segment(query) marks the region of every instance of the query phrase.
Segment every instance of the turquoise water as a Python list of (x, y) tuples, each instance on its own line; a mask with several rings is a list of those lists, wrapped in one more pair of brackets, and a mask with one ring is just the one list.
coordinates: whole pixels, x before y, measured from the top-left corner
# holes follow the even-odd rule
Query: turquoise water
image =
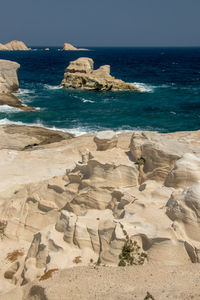
[[(12, 123), (25, 124), (36, 124), (42, 126), (50, 126), (79, 134), (86, 132), (91, 132), (104, 129), (113, 129), (117, 131), (128, 130), (154, 130), (162, 132), (170, 132), (184, 130), (196, 130), (200, 128), (200, 48), (93, 48), (89, 51), (85, 52), (60, 51), (56, 48), (52, 48), (48, 51), (38, 47), (35, 51), (0, 52), (0, 59), (7, 59), (16, 61), (22, 65), (18, 73), (20, 85), (20, 92), (18, 96), (25, 105), (37, 107), (38, 111), (30, 112), (24, 112), (4, 106), (0, 108), (0, 124)], [(70, 61), (82, 56), (87, 56), (94, 59), (96, 68), (104, 64), (111, 64), (111, 74), (127, 82), (134, 83), (142, 89), (142, 93), (128, 92), (93, 92), (66, 90), (59, 88), (64, 72)]]

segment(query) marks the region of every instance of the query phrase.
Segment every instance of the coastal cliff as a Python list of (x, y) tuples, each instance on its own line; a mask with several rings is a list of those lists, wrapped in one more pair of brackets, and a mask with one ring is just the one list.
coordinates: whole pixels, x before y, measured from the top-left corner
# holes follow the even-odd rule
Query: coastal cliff
[[(90, 134), (74, 138), (65, 136), (63, 140), (56, 140), (49, 144), (42, 143), (35, 145), (35, 139), (30, 131), (4, 126), (0, 131), (0, 135), (4, 141), (0, 149), (1, 172), (0, 177), (0, 199), (1, 231), (0, 258), (2, 262), (0, 288), (4, 292), (11, 290), (14, 285), (25, 285), (24, 289), (17, 287), (21, 294), (17, 299), (28, 299), (34, 281), (46, 277), (50, 273), (76, 266), (89, 266), (93, 268), (97, 265), (106, 266), (117, 266), (120, 262), (121, 252), (128, 238), (144, 253), (136, 263), (144, 266), (144, 270), (151, 270), (151, 264), (164, 266), (171, 265), (189, 266), (200, 261), (199, 209), (200, 195), (200, 131), (192, 132), (180, 132), (165, 134), (144, 131), (116, 134), (111, 131), (101, 132), (95, 135)], [(24, 140), (24, 147), (19, 147), (19, 135)], [(11, 134), (16, 137), (7, 146)], [(12, 254), (16, 254), (14, 261), (8, 259)]]
[(74, 61), (70, 62), (69, 66), (65, 69), (64, 78), (61, 84), (64, 88), (79, 89), (87, 90), (92, 91), (118, 91), (122, 90), (139, 91), (139, 89), (134, 86), (116, 78), (110, 75), (110, 66), (106, 65), (102, 66), (96, 70), (94, 70), (94, 61), (90, 58), (85, 57), (81, 57)]
[(6, 60), (2, 60), (1, 58), (0, 63), (0, 105), (9, 105), (9, 106), (25, 110), (34, 110), (34, 108), (31, 108), (22, 104), (20, 101), (13, 93), (17, 92), (19, 88), (19, 84), (17, 74), (17, 72), (20, 67), (21, 66), (17, 63), (12, 61)]

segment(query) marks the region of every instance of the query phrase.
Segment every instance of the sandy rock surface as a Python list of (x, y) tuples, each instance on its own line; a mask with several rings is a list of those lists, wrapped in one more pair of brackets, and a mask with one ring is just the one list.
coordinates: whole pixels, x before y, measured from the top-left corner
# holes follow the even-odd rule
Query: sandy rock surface
[(25, 150), (32, 149), (42, 145), (49, 144), (72, 138), (74, 136), (71, 134), (67, 133), (44, 128), (31, 126), (9, 125), (3, 125), (1, 126), (0, 127), (0, 134), (1, 138), (0, 143), (0, 149)]
[(138, 89), (132, 85), (124, 82), (121, 80), (117, 79), (110, 75), (110, 66), (108, 65), (102, 66), (96, 70), (93, 69), (94, 61), (90, 58), (85, 57), (81, 57), (74, 61), (70, 62), (69, 66), (65, 69), (64, 78), (61, 84), (64, 88), (81, 89), (87, 90), (106, 91), (111, 90), (115, 91), (122, 90), (132, 90), (138, 91)]
[[(141, 300), (147, 299), (178, 300), (198, 300), (200, 297), (199, 283), (200, 283), (199, 275), (200, 269), (199, 265), (181, 266), (161, 266), (150, 265), (146, 266), (141, 266), (121, 268), (97, 267), (78, 267), (71, 269), (53, 272), (51, 278), (41, 281), (36, 281), (21, 288), (16, 288), (7, 294), (0, 296), (0, 300), (8, 300), (13, 298), (17, 300), (30, 300), (34, 299), (43, 300), (91, 300), (95, 299), (116, 300), (130, 300), (134, 299)], [(149, 294), (154, 298), (145, 298)]]

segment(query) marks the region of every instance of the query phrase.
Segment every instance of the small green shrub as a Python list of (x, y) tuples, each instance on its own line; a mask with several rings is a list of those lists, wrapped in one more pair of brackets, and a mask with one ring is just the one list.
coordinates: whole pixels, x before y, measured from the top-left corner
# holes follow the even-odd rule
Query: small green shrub
[(148, 291), (147, 294), (145, 298), (143, 299), (146, 300), (155, 300), (155, 299)]
[(145, 163), (145, 159), (142, 157), (138, 159), (136, 159), (138, 160), (134, 163), (140, 166), (144, 165)]
[(122, 224), (120, 222), (120, 228), (121, 226), (124, 235), (126, 239), (125, 243), (119, 256), (119, 261), (118, 266), (124, 266), (139, 265), (143, 265), (145, 261), (146, 258), (147, 260), (147, 254), (141, 251), (141, 248), (136, 241), (133, 242), (128, 235)]

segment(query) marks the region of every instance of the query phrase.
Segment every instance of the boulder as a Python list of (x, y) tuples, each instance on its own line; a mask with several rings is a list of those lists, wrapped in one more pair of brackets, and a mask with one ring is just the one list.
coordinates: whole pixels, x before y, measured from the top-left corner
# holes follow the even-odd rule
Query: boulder
[(63, 50), (66, 51), (86, 51), (89, 49), (81, 48), (77, 48), (75, 47), (69, 43), (64, 43), (64, 45)]
[(94, 142), (95, 142), (97, 146), (97, 150), (103, 150), (111, 149), (117, 146), (118, 139), (117, 136), (114, 131), (100, 131), (102, 132), (98, 132), (94, 138)]
[(126, 90), (139, 91), (137, 88), (130, 84), (126, 83), (121, 80), (117, 79), (110, 75), (110, 66), (108, 65), (102, 66), (96, 70), (93, 69), (94, 61), (90, 58), (85, 57), (81, 57), (74, 61), (70, 62), (69, 66), (65, 69), (64, 78), (61, 84), (64, 88), (79, 89), (98, 91), (108, 91), (112, 90), (113, 91)]

